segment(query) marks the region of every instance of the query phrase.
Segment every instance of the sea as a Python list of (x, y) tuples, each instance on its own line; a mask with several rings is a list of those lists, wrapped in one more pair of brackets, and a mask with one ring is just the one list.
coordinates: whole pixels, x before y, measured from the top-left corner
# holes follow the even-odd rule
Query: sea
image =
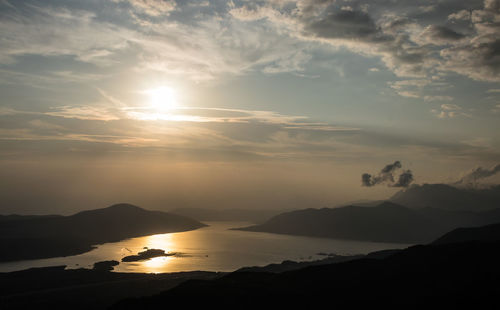
[[(366, 254), (377, 250), (407, 248), (409, 244), (371, 242), (324, 238), (319, 238), (234, 230), (230, 229), (249, 226), (253, 223), (241, 222), (206, 222), (209, 226), (192, 231), (151, 235), (127, 239), (118, 242), (99, 244), (91, 251), (78, 255), (45, 259), (28, 260), (4, 263), (0, 263), (0, 272), (8, 272), (37, 267), (58, 266), (65, 265), (67, 269), (82, 268), (92, 268), (95, 262), (110, 260), (120, 261), (119, 265), (113, 269), (117, 272), (154, 273), (164, 273), (201, 270), (210, 271), (230, 272), (246, 266), (263, 266), (273, 263), (280, 263), (286, 260), (301, 262), (322, 259), (329, 255), (345, 255)], [(136, 254), (147, 249), (161, 249), (170, 255), (137, 262), (120, 262), (123, 257)]]

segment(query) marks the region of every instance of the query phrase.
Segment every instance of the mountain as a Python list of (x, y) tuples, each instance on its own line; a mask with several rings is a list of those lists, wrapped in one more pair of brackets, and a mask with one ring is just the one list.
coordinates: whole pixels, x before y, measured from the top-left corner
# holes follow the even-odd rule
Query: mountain
[(109, 242), (114, 242), (128, 238), (153, 234), (184, 231), (191, 230), (207, 226), (197, 221), (183, 216), (157, 211), (150, 211), (128, 204), (117, 204), (107, 208), (85, 211), (69, 216), (55, 216), (13, 217), (9, 220), (0, 221), (0, 248), (7, 250), (0, 253), (0, 261), (6, 261), (74, 255), (91, 250), (94, 245)]
[(460, 210), (481, 211), (500, 208), (500, 185), (494, 186), (487, 188), (460, 188), (445, 184), (425, 184), (421, 185), (413, 185), (406, 189), (399, 191), (389, 201), (412, 208), (418, 208), (429, 207), (455, 211)]
[(410, 243), (427, 243), (450, 230), (462, 226), (478, 226), (500, 221), (500, 210), (477, 213), (464, 211), (456, 212), (431, 208), (426, 208), (415, 210), (390, 202), (385, 202), (373, 207), (348, 206), (337, 208), (308, 209), (284, 213), (274, 217), (262, 224), (237, 229), (249, 231), (321, 237), (381, 242)]
[(414, 246), (381, 258), (364, 258), (340, 263), (313, 266), (281, 273), (253, 272), (235, 272), (214, 280), (195, 280), (187, 281), (172, 289), (150, 297), (130, 298), (116, 304), (110, 309), (157, 309), (165, 306), (191, 308), (198, 306), (221, 309), (248, 309), (267, 308), (288, 309), (330, 307), (342, 309), (374, 308), (393, 309), (416, 309), (429, 308), (434, 309), (467, 308), (498, 309), (500, 305), (498, 294), (500, 287), (500, 243), (469, 242), (456, 244)]
[(254, 209), (250, 210), (246, 209), (226, 209), (220, 210), (200, 208), (179, 208), (171, 211), (171, 213), (182, 215), (201, 221), (237, 221), (257, 223), (261, 223), (278, 214), (285, 212), (285, 210)]
[(207, 272), (200, 271), (156, 274), (152, 273), (128, 273), (112, 272), (95, 269), (65, 269), (66, 266), (52, 266), (54, 267), (33, 268), (25, 270), (6, 273), (0, 273), (0, 310), (12, 309), (82, 309), (103, 310), (125, 298), (153, 295), (174, 287), (180, 283), (189, 279), (212, 279), (221, 276), (221, 273)]
[(500, 223), (479, 227), (458, 228), (448, 233), (434, 241), (433, 244), (437, 244), (456, 243), (474, 241), (500, 241)]

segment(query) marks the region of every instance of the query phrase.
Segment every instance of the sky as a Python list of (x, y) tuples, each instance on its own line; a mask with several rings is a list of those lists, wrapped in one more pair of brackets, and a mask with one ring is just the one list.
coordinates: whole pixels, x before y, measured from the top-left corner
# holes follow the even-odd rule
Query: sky
[(413, 173), (415, 183), (454, 182), (474, 167), (491, 167), (500, 161), (500, 0), (418, 0), (306, 0), (226, 1), (122, 0), (56, 1), (0, 0), (0, 213), (68, 214), (79, 210), (103, 207), (117, 202), (128, 202), (152, 209), (168, 210), (181, 207), (282, 209), (331, 206), (364, 199), (385, 199), (400, 189), (386, 186), (362, 187), (362, 173), (377, 174), (385, 165), (398, 161)]

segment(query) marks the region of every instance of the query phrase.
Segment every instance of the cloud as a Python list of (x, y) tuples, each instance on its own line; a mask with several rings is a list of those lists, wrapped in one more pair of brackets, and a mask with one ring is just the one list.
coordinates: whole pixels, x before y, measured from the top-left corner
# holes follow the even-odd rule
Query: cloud
[(399, 175), (398, 180), (395, 184), (391, 185), (394, 187), (408, 187), (413, 181), (414, 180), (412, 172), (410, 170), (406, 170)]
[(444, 26), (434, 25), (430, 25), (425, 28), (424, 31), (420, 34), (420, 38), (426, 43), (437, 45), (442, 45), (454, 43), (461, 40), (465, 38), (466, 36), (449, 28)]
[(384, 38), (380, 36), (381, 32), (371, 17), (365, 12), (342, 9), (331, 12), (328, 12), (324, 17), (310, 21), (305, 27), (305, 31), (309, 32), (315, 37), (331, 39), (349, 39), (360, 40), (370, 42), (375, 42), (379, 40), (384, 40)]
[(413, 180), (413, 175), (410, 170), (406, 170), (401, 173), (395, 182), (394, 174), (396, 170), (402, 168), (401, 161), (396, 161), (392, 164), (388, 164), (382, 169), (378, 175), (374, 176), (370, 174), (366, 173), (362, 174), (361, 181), (362, 179), (362, 186), (371, 187), (380, 184), (386, 184), (391, 187), (408, 187)]
[(418, 6), (412, 1), (400, 1), (396, 4), (383, 1), (288, 1), (296, 6), (295, 10), (287, 11), (269, 1), (263, 7), (255, 3), (250, 10), (247, 4), (231, 9), (239, 12), (242, 19), (252, 20), (264, 18), (282, 25), (288, 25), (288, 31), (294, 36), (309, 42), (314, 41), (348, 48), (352, 51), (363, 55), (380, 57), (387, 67), (400, 77), (427, 77), (439, 72), (454, 72), (477, 80), (488, 81), (498, 81), (499, 75), (496, 53), (496, 49), (499, 28), (497, 24), (500, 15), (493, 2), (474, 1), (468, 4), (449, 1), (437, 4), (426, 0), (427, 5)]
[(424, 101), (428, 102), (441, 101), (452, 101), (454, 98), (450, 96), (424, 96)]
[(176, 2), (171, 0), (112, 0), (115, 2), (128, 2), (132, 7), (140, 12), (144, 13), (148, 15), (158, 17), (158, 16), (167, 15), (171, 12), (176, 9)]
[(53, 111), (43, 113), (52, 116), (56, 116), (66, 118), (71, 118), (85, 120), (95, 120), (108, 121), (121, 119), (114, 113), (110, 112), (109, 108), (100, 107), (92, 106), (63, 106), (52, 109)]
[[(101, 12), (98, 6), (89, 3), (87, 10), (21, 3), (14, 4), (23, 10), (7, 7), (1, 15), (0, 34), (4, 39), (0, 48), (0, 63), (14, 62), (19, 55), (33, 54), (46, 55), (72, 55), (79, 61), (105, 66), (120, 65), (118, 55), (127, 52), (135, 53), (137, 70), (156, 71), (190, 78), (197, 81), (213, 80), (227, 74), (238, 75), (258, 70), (271, 74), (287, 72), (302, 74), (306, 66), (312, 59), (312, 50), (326, 44), (336, 47), (342, 47), (364, 56), (380, 58), (387, 68), (400, 77), (427, 78), (441, 72), (454, 72), (480, 81), (498, 81), (500, 75), (497, 53), (499, 28), (496, 23), (500, 15), (492, 2), (473, 1), (470, 5), (451, 1), (440, 3), (425, 1), (420, 6), (410, 1), (389, 2), (385, 1), (316, 1), (310, 0), (245, 2), (236, 6), (233, 2), (206, 7), (166, 0), (114, 0), (108, 11)], [(473, 8), (469, 25), (465, 22), (467, 8)]]
[(476, 187), (479, 185), (479, 181), (486, 178), (493, 176), (500, 173), (500, 164), (498, 164), (488, 169), (489, 168), (478, 167), (468, 172), (459, 180), (451, 184), (456, 186), (471, 187)]
[(430, 111), (437, 116), (439, 118), (443, 119), (450, 118), (454, 118), (458, 116), (471, 117), (468, 113), (463, 112), (461, 107), (457, 105), (448, 103), (449, 104), (441, 104), (440, 109), (441, 110), (433, 109)]
[[(17, 56), (27, 55), (31, 54), (48, 56), (61, 55), (72, 55), (78, 60), (99, 65), (107, 65), (110, 61), (109, 57), (118, 50), (127, 47), (127, 37), (130, 37), (130, 32), (123, 28), (112, 27), (111, 25), (97, 21), (95, 12), (74, 9), (46, 7), (38, 6), (26, 3), (24, 8), (0, 11), (0, 36), (4, 39), (0, 48), (0, 62), (7, 63), (15, 62)], [(28, 11), (30, 14), (21, 14)]]

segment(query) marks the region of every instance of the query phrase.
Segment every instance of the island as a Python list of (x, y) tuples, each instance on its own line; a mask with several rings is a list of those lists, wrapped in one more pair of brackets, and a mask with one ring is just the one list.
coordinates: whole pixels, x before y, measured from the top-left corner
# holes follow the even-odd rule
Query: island
[(119, 264), (119, 262), (115, 260), (108, 260), (106, 261), (102, 261), (94, 263), (93, 270), (104, 271), (110, 271), (114, 270), (114, 266), (120, 265)]
[(147, 250), (140, 252), (136, 255), (134, 255), (126, 256), (122, 258), (122, 262), (131, 262), (147, 260), (157, 257), (162, 257), (173, 256), (177, 254), (178, 253), (165, 253), (165, 251), (161, 249), (147, 249)]

